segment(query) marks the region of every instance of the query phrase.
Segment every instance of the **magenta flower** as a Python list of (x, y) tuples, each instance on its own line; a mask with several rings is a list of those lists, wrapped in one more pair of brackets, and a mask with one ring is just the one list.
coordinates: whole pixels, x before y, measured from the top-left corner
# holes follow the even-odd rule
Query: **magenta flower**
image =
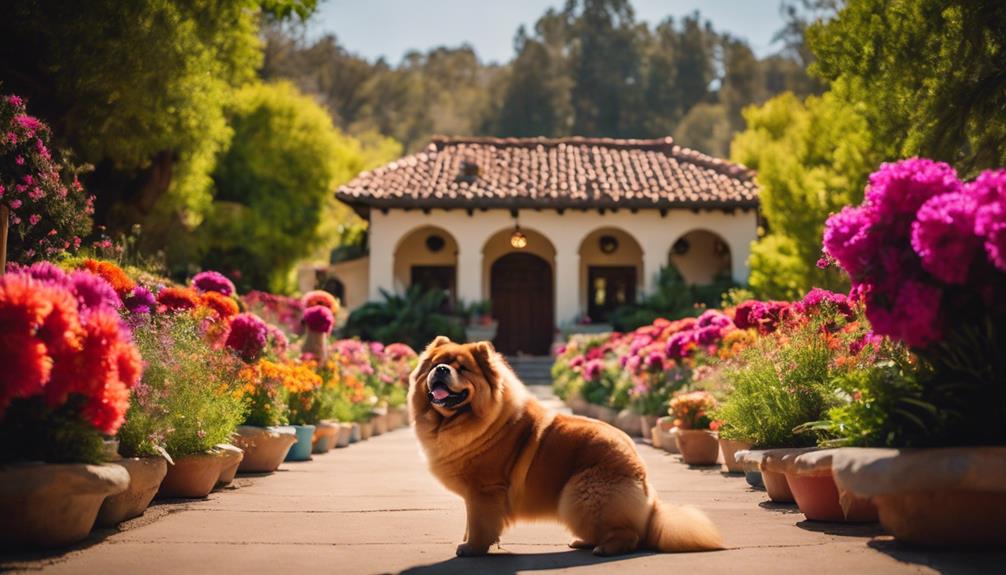
[(940, 288), (923, 282), (908, 280), (901, 284), (899, 291), (894, 295), (892, 303), (885, 305), (874, 291), (867, 296), (867, 316), (873, 327), (874, 334), (889, 336), (903, 341), (908, 345), (914, 347), (924, 347), (940, 339), (941, 333), (939, 322), (943, 292)]
[(968, 186), (968, 193), (975, 198), (979, 205), (975, 215), (975, 233), (983, 240), (985, 253), (989, 261), (1001, 271), (1006, 272), (1006, 169), (983, 172), (973, 183)]
[(853, 319), (854, 315), (849, 299), (846, 295), (833, 292), (819, 288), (813, 288), (806, 294), (802, 300), (794, 305), (797, 312), (804, 315), (808, 315), (817, 312), (823, 304), (829, 306), (849, 320)]
[(826, 222), (823, 236), (824, 252), (833, 259), (855, 280), (865, 274), (873, 262), (878, 242), (876, 235), (871, 233), (871, 227), (875, 222), (876, 215), (872, 210), (862, 207), (847, 207), (840, 212), (829, 217)]
[(303, 315), (303, 321), (308, 330), (327, 334), (331, 332), (334, 324), (334, 316), (329, 308), (322, 306), (313, 306), (306, 309)]
[(979, 252), (981, 244), (979, 237), (975, 233), (975, 214), (977, 206), (974, 197), (965, 193), (951, 193), (933, 197), (920, 207), (916, 221), (912, 224), (911, 245), (920, 258), (923, 268), (937, 278), (947, 283), (962, 284), (967, 280), (970, 267), (975, 255)]
[(886, 163), (870, 176), (866, 194), (866, 201), (875, 208), (880, 220), (889, 223), (901, 219), (905, 216), (913, 216), (926, 201), (935, 196), (960, 191), (962, 187), (955, 170), (948, 164), (923, 158), (913, 158), (892, 163)]
[(133, 290), (124, 300), (125, 307), (133, 314), (145, 314), (156, 308), (157, 303), (155, 298), (149, 289), (138, 285)]
[(204, 271), (197, 274), (193, 277), (192, 284), (199, 292), (217, 292), (227, 296), (235, 295), (236, 289), (233, 283), (227, 277), (220, 273), (215, 271)]
[(241, 313), (232, 317), (230, 321), (230, 329), (225, 342), (226, 346), (234, 351), (247, 362), (252, 362), (259, 358), (267, 345), (268, 331), (268, 325), (256, 315), (249, 313)]
[(117, 310), (122, 306), (122, 302), (112, 286), (103, 278), (88, 271), (79, 270), (71, 273), (69, 279), (73, 292), (77, 298), (81, 311), (91, 312), (101, 310)]

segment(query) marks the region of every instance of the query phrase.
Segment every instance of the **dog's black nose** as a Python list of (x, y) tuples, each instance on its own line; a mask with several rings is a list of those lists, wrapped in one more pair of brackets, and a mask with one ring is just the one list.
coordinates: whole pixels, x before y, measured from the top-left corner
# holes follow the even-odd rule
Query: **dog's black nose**
[(440, 376), (446, 376), (450, 374), (450, 367), (444, 364), (440, 364), (435, 367), (434, 370), (435, 375)]

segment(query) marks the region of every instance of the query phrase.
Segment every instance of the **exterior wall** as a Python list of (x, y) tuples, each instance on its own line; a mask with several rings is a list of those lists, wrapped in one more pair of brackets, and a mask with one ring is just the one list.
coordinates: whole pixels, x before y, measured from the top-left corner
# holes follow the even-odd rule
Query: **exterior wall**
[(342, 282), (345, 290), (345, 300), (342, 307), (349, 313), (369, 301), (369, 280), (370, 258), (364, 257), (352, 260), (336, 263), (328, 268), (328, 274), (337, 278)]
[[(446, 230), (439, 227), (421, 226), (409, 233), (399, 241), (395, 252), (394, 273), (394, 291), (403, 291), (409, 286), (411, 279), (411, 268), (415, 265), (457, 265), (458, 245), (456, 239)], [(430, 251), (426, 245), (426, 238), (432, 234), (440, 235), (445, 241), (444, 247), (437, 252)]]
[[(562, 216), (553, 210), (522, 210), (518, 216), (522, 230), (539, 232), (547, 236), (554, 251), (556, 325), (563, 326), (575, 319), (582, 312), (580, 248), (585, 238), (599, 228), (616, 228), (632, 236), (641, 248), (643, 266), (639, 297), (653, 289), (659, 269), (668, 263), (671, 247), (681, 235), (697, 228), (717, 233), (730, 248), (733, 279), (743, 282), (747, 280), (750, 244), (756, 237), (756, 213), (752, 210), (745, 212), (738, 210), (731, 214), (717, 211), (670, 210), (663, 218), (657, 210), (607, 212), (566, 210)], [(467, 302), (488, 298), (488, 282), (484, 280), (486, 266), (484, 251), (487, 241), (496, 234), (511, 231), (515, 222), (508, 210), (475, 210), (471, 216), (464, 210), (430, 210), (428, 214), (420, 210), (389, 210), (387, 214), (375, 209), (370, 212), (370, 253), (369, 290), (371, 299), (379, 298), (379, 288), (395, 290), (395, 252), (401, 239), (417, 227), (431, 225), (447, 230), (457, 241), (458, 296)], [(490, 250), (489, 258), (497, 254)]]

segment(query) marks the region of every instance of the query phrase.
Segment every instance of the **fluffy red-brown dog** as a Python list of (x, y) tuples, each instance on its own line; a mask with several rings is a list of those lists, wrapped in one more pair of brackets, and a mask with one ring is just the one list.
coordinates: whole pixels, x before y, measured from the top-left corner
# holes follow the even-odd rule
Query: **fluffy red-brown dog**
[(667, 552), (723, 549), (719, 533), (710, 520), (698, 509), (661, 504), (647, 480), (646, 469), (628, 436), (608, 424), (583, 417), (555, 414), (540, 406), (489, 342), (456, 344), (441, 335), (427, 347), (410, 379), (410, 403), (416, 430), (433, 474), (449, 489), (464, 498), (467, 510), (467, 530), (464, 542), (456, 548), (459, 556), (484, 555), (508, 526), (521, 519), (555, 519), (566, 525), (576, 538), (570, 545), (577, 548), (592, 548), (596, 555), (624, 554), (642, 548)]

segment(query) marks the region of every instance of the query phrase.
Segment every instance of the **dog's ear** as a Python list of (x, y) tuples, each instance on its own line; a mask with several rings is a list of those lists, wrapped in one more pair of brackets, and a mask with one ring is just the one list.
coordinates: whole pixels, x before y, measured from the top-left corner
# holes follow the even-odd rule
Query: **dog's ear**
[(487, 341), (482, 341), (473, 345), (471, 349), (471, 353), (486, 379), (491, 385), (498, 380), (499, 375), (496, 369), (494, 360), (497, 352), (491, 342)]
[(448, 337), (443, 335), (439, 335), (431, 341), (425, 349), (424, 354), (427, 355), (435, 349), (447, 344), (452, 343)]

